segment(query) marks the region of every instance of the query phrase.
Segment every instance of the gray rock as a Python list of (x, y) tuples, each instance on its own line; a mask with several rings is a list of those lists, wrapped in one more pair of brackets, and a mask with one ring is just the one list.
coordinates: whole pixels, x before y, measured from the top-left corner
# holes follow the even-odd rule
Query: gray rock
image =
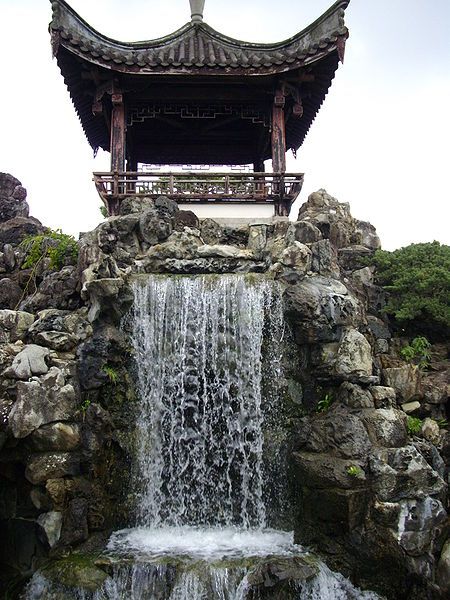
[[(367, 322), (369, 330), (376, 339), (386, 339), (386, 340), (391, 338), (391, 334), (388, 326), (385, 322), (378, 318), (372, 315), (367, 315)], [(351, 274), (354, 275), (355, 273)]]
[(45, 534), (45, 539), (51, 549), (56, 545), (59, 540), (61, 535), (62, 521), (62, 513), (56, 511), (52, 511), (39, 515), (37, 522), (42, 528)]
[(349, 475), (348, 471), (350, 467), (355, 466), (361, 468), (364, 481), (364, 474), (363, 467), (356, 459), (342, 459), (329, 454), (325, 454), (302, 452), (294, 452), (293, 455), (295, 473), (302, 485), (319, 489), (328, 488), (340, 488), (341, 490), (352, 489), (355, 485), (355, 479)]
[(201, 241), (199, 235), (192, 230), (186, 229), (182, 232), (173, 232), (165, 242), (157, 244), (151, 247), (142, 258), (137, 259), (145, 272), (152, 272), (155, 261), (159, 260), (174, 259), (186, 260), (193, 259), (197, 256), (197, 250), (201, 245)]
[(376, 408), (390, 408), (396, 406), (396, 394), (394, 389), (390, 387), (384, 386), (372, 386), (370, 389)]
[(42, 425), (56, 421), (66, 421), (73, 418), (76, 410), (75, 393), (73, 386), (66, 383), (60, 370), (55, 367), (51, 367), (48, 373), (40, 378), (36, 378), (28, 382), (17, 382), (17, 399), (9, 415), (9, 425), (15, 438), (24, 438)]
[(439, 497), (446, 489), (446, 484), (437, 472), (435, 472), (413, 445), (409, 445), (401, 448), (392, 448), (374, 449), (369, 459), (371, 472), (373, 476), (373, 486), (378, 498), (383, 501), (399, 501), (403, 499), (415, 498), (419, 492), (421, 496), (426, 495)]
[(0, 280), (0, 308), (5, 309), (16, 309), (22, 297), (22, 290), (16, 281), (6, 277), (1, 279)]
[(13, 246), (10, 244), (5, 244), (3, 247), (3, 260), (7, 271), (12, 271), (15, 269), (16, 265), (16, 257)]
[(436, 528), (446, 520), (447, 514), (441, 502), (437, 499), (428, 497), (402, 500), (400, 503), (400, 511), (397, 529), (397, 534), (399, 543), (409, 556), (420, 556), (427, 553), (431, 546), (436, 533)]
[(282, 265), (296, 270), (300, 274), (305, 275), (311, 268), (311, 251), (305, 244), (295, 241), (292, 245), (288, 246), (282, 253), (279, 259), (279, 261)]
[(355, 244), (344, 248), (339, 248), (338, 253), (338, 261), (340, 266), (344, 271), (351, 272), (358, 269), (364, 268), (367, 264), (367, 260), (374, 252), (364, 246)]
[(411, 401), (413, 402), (408, 402), (401, 405), (401, 409), (407, 414), (411, 414), (419, 410), (421, 406), (421, 404), (417, 401)]
[(340, 273), (337, 258), (336, 250), (328, 239), (324, 239), (311, 244), (310, 246), (312, 254), (311, 261), (311, 270), (316, 273), (323, 276), (338, 278)]
[(339, 401), (351, 408), (374, 408), (374, 402), (370, 392), (355, 384), (346, 381), (341, 384), (339, 389), (338, 396)]
[(9, 368), (4, 372), (4, 376), (25, 380), (34, 375), (39, 375), (47, 373), (49, 369), (45, 360), (49, 355), (49, 349), (35, 344), (30, 344), (25, 346), (23, 350), (15, 357), (10, 368)]
[(340, 341), (337, 356), (334, 365), (334, 372), (337, 378), (356, 381), (361, 378), (372, 376), (372, 356), (370, 344), (360, 332), (352, 328), (346, 328)]
[(5, 310), (0, 310), (0, 343), (16, 342), (18, 340), (23, 340), (28, 330), (34, 322), (35, 316), (27, 312), (4, 309)]
[(322, 234), (320, 230), (314, 225), (311, 222), (303, 220), (304, 221), (298, 221), (291, 224), (291, 228), (293, 229), (293, 236), (296, 241), (306, 244), (316, 242), (322, 239)]
[(89, 534), (88, 529), (88, 501), (84, 498), (75, 498), (69, 502), (68, 508), (66, 512), (63, 524), (63, 528), (61, 538), (62, 543), (66, 545), (71, 545), (79, 543), (86, 540)]
[(65, 451), (72, 451), (80, 445), (80, 428), (78, 424), (74, 424), (57, 422), (54, 422), (40, 427), (31, 433), (30, 438), (30, 443), (33, 449), (39, 452), (52, 450)]
[(437, 574), (436, 578), (439, 586), (444, 593), (450, 593), (450, 537), (445, 543), (442, 549), (439, 560), (437, 570)]
[(86, 283), (84, 287), (86, 294), (90, 301), (90, 307), (88, 315), (88, 319), (91, 323), (97, 319), (101, 312), (104, 305), (109, 307), (117, 301), (119, 294), (124, 286), (124, 280), (120, 278), (104, 278), (102, 279), (97, 279)]
[(120, 207), (120, 215), (125, 216), (131, 214), (140, 214), (145, 211), (149, 209), (154, 207), (154, 203), (153, 199), (149, 198), (143, 198), (134, 196), (130, 196), (121, 201)]
[(416, 365), (405, 365), (397, 367), (391, 367), (383, 369), (383, 380), (386, 385), (393, 388), (398, 396), (405, 402), (421, 397), (420, 372)]
[(169, 214), (171, 216), (175, 216), (179, 211), (178, 205), (176, 201), (169, 198), (165, 196), (160, 196), (154, 202), (155, 206), (160, 212)]
[(218, 223), (212, 219), (207, 218), (201, 221), (200, 232), (201, 230), (201, 238), (205, 244), (214, 245), (219, 244), (223, 239), (224, 235), (222, 226)]
[(76, 338), (70, 334), (57, 331), (47, 331), (38, 333), (35, 337), (35, 341), (44, 346), (60, 352), (65, 352), (70, 350), (74, 348), (77, 342)]
[(20, 216), (15, 216), (4, 222), (0, 222), (0, 246), (6, 244), (10, 244), (17, 247), (26, 237), (41, 234), (45, 232), (45, 229), (42, 225), (39, 220), (32, 217)]
[(236, 246), (228, 245), (213, 245), (213, 246), (205, 244), (197, 247), (197, 252), (198, 256), (203, 257), (226, 258), (234, 258), (247, 260), (248, 259), (250, 260), (254, 258), (253, 252), (248, 249), (242, 249)]
[(174, 216), (174, 229), (177, 231), (182, 231), (186, 227), (193, 229), (199, 229), (200, 223), (198, 218), (194, 212), (189, 210), (178, 210)]
[(403, 446), (407, 441), (406, 415), (401, 411), (390, 408), (382, 408), (367, 412), (362, 415), (362, 419), (367, 429), (370, 438), (373, 444), (389, 448), (393, 448)]
[(440, 430), (439, 426), (436, 421), (432, 419), (427, 417), (424, 421), (421, 428), (421, 434), (426, 440), (430, 442), (436, 446), (439, 445), (440, 439)]
[(167, 239), (171, 235), (173, 228), (171, 215), (167, 213), (159, 211), (155, 208), (150, 208), (142, 213), (139, 222), (139, 235), (142, 240), (148, 244), (151, 245), (157, 244)]
[(0, 173), (0, 222), (7, 221), (16, 217), (28, 217), (29, 211), (29, 207), (26, 201), (27, 192), (19, 180), (7, 173)]
[(356, 220), (355, 223), (356, 236), (358, 237), (358, 243), (372, 250), (376, 250), (381, 248), (381, 243), (378, 235), (374, 226), (368, 222)]
[(268, 226), (264, 224), (255, 224), (249, 226), (248, 242), (247, 244), (248, 248), (256, 259), (259, 260), (262, 258), (264, 253), (266, 249), (267, 239), (267, 232)]
[(28, 481), (35, 485), (39, 485), (44, 483), (50, 479), (61, 478), (66, 475), (70, 475), (74, 476), (79, 474), (80, 468), (79, 459), (72, 453), (55, 452), (53, 453), (45, 453), (37, 455), (32, 455), (30, 459), (26, 462), (25, 476)]
[(300, 343), (309, 342), (318, 342), (336, 341), (340, 339), (342, 330), (344, 326), (356, 324), (361, 320), (361, 308), (358, 302), (341, 282), (333, 279), (316, 276), (314, 277), (306, 277), (297, 284), (288, 286), (284, 293), (284, 302), (286, 315), (293, 325), (296, 341)]

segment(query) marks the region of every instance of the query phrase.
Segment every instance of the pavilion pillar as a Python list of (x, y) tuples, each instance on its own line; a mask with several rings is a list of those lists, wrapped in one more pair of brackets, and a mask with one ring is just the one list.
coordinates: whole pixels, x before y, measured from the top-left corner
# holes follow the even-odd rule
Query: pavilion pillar
[(284, 179), (283, 175), (286, 170), (286, 147), (285, 116), (284, 110), (285, 102), (285, 96), (282, 90), (278, 90), (275, 95), (272, 110), (272, 131), (271, 135), (272, 155), (272, 168), (274, 173), (281, 174), (279, 179), (273, 181), (273, 192), (278, 197), (275, 203), (275, 212), (277, 216), (286, 216), (286, 208), (283, 201), (284, 189)]
[(111, 96), (112, 103), (111, 122), (111, 136), (110, 141), (111, 163), (111, 170), (114, 176), (113, 187), (113, 195), (109, 203), (108, 209), (111, 216), (118, 214), (119, 204), (118, 194), (122, 191), (123, 184), (119, 183), (119, 173), (125, 172), (125, 147), (126, 135), (125, 108), (122, 93), (113, 92)]

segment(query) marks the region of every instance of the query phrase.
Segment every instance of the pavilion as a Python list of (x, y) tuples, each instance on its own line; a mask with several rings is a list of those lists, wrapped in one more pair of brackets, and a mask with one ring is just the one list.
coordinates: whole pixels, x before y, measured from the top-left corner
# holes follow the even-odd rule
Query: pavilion
[[(52, 0), (52, 20), (49, 26), (53, 51), (89, 144), (95, 152), (100, 148), (111, 153), (111, 167), (109, 173), (93, 173), (96, 186), (110, 214), (118, 214), (121, 200), (128, 195), (148, 196), (169, 195), (183, 206), (187, 204), (200, 216), (244, 216), (251, 218), (287, 215), (302, 186), (303, 173), (286, 173), (286, 151), (297, 153), (329, 89), (339, 62), (343, 60), (348, 31), (344, 24), (344, 12), (350, 0), (339, 0), (313, 23), (289, 39), (276, 43), (255, 43), (236, 40), (216, 31), (203, 21), (204, 0), (191, 0), (191, 21), (173, 33), (150, 41), (124, 43), (104, 36), (91, 27), (63, 0)], [(208, 165), (215, 166), (250, 165), (252, 169), (240, 174), (232, 170), (191, 172), (148, 170), (144, 165)], [(269, 158), (272, 162), (272, 173), (265, 172), (264, 163)]]

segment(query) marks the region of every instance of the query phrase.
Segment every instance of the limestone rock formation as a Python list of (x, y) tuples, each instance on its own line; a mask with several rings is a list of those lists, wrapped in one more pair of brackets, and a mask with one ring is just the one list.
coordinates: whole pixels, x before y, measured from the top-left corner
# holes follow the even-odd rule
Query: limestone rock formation
[[(450, 435), (443, 421), (450, 388), (448, 346), (435, 348), (431, 368), (425, 372), (403, 360), (382, 310), (386, 294), (374, 284), (373, 269), (366, 261), (380, 245), (374, 227), (353, 218), (348, 207), (322, 190), (311, 195), (299, 212), (298, 221), (246, 226), (223, 225), (182, 211), (166, 197), (157, 200), (129, 198), (122, 204), (120, 216), (112, 217), (81, 237), (78, 263), (39, 273), (35, 289), (26, 288), (29, 278), (20, 241), (30, 233), (43, 232), (42, 225), (28, 216), (25, 191), (14, 177), (0, 175), (0, 409), (0, 535), (11, 551), (0, 550), (0, 560), (11, 572), (26, 574), (51, 550), (53, 557), (125, 523), (130, 503), (127, 486), (133, 437), (132, 415), (136, 405), (130, 371), (130, 351), (126, 330), (118, 325), (130, 307), (130, 279), (150, 273), (264, 273), (278, 282), (282, 289), (287, 330), (284, 382), (287, 406), (286, 449), (294, 507), (295, 539), (315, 547), (328, 562), (365, 587), (375, 587), (393, 599), (445, 597), (449, 590), (449, 560), (447, 483), (450, 460)], [(425, 419), (416, 433), (411, 430), (408, 414)]]

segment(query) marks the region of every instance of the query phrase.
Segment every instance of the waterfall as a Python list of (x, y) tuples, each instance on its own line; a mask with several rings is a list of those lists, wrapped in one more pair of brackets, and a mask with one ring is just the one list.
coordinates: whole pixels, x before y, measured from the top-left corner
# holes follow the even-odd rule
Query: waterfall
[[(279, 366), (279, 346), (282, 329), (280, 294), (272, 283), (264, 279), (250, 281), (244, 276), (201, 276), (197, 277), (152, 277), (144, 285), (138, 281), (133, 284), (134, 308), (132, 319), (132, 340), (136, 358), (138, 394), (141, 402), (137, 425), (138, 446), (134, 485), (139, 490), (137, 506), (137, 524), (149, 527), (193, 525), (256, 527), (266, 526), (263, 456), (263, 429), (264, 413), (275, 398), (262, 398), (262, 378), (276, 379)], [(263, 344), (268, 350), (263, 357)]]
[[(276, 496), (283, 496), (280, 480), (285, 480), (281, 448), (282, 406), (279, 391), (283, 329), (281, 293), (276, 283), (261, 276), (223, 275), (219, 276), (152, 276), (133, 282), (134, 304), (125, 324), (133, 346), (138, 407), (136, 414), (136, 454), (132, 476), (135, 504), (134, 527), (112, 533), (104, 557), (108, 576), (97, 591), (65, 587), (37, 572), (28, 586), (26, 599), (127, 600), (246, 600), (250, 598), (271, 598), (271, 589), (261, 592), (259, 586), (278, 585), (273, 596), (285, 600), (374, 600), (377, 595), (356, 589), (344, 577), (333, 573), (293, 542), (293, 533), (274, 529), (273, 517), (278, 507)], [(277, 582), (271, 582), (272, 560), (284, 573)], [(267, 438), (272, 440), (269, 452)]]

